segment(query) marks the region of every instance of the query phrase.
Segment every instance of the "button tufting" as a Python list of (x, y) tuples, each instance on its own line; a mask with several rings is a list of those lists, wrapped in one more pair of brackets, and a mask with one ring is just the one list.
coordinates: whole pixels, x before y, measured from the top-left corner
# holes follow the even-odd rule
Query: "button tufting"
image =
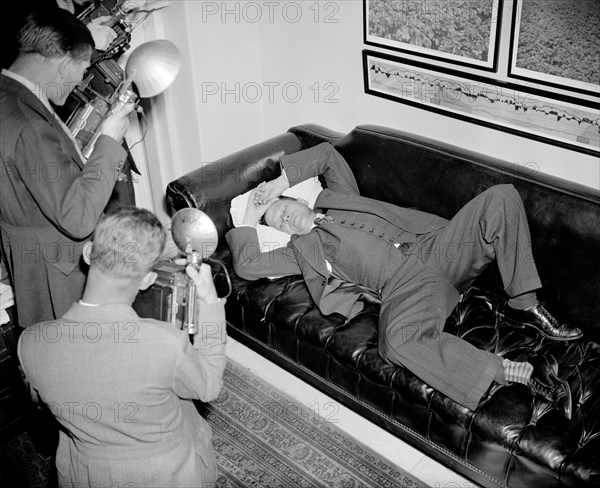
[[(567, 460), (570, 452), (589, 452), (598, 436), (599, 426), (595, 419), (600, 418), (598, 395), (597, 347), (582, 347), (578, 344), (567, 344), (560, 348), (552, 341), (540, 341), (526, 329), (502, 326), (497, 314), (503, 302), (495, 295), (474, 287), (463, 292), (461, 303), (447, 320), (446, 330), (452, 334), (468, 337), (482, 348), (504, 356), (516, 351), (524, 358), (560, 350), (560, 375), (577, 385), (573, 390), (572, 420), (568, 421), (560, 411), (539, 395), (530, 401), (526, 386), (493, 384), (481, 403), (472, 410), (472, 420), (467, 424), (432, 423), (432, 434), (439, 439), (454, 436), (470, 436), (469, 431), (476, 431), (482, 441), (477, 447), (477, 455), (486, 456), (490, 452), (488, 444), (518, 447), (527, 442), (527, 448), (541, 459), (532, 464), (534, 471), (531, 476), (535, 483), (530, 486), (544, 486), (549, 477), (547, 466), (552, 466), (557, 457)], [(277, 333), (286, 334), (302, 347), (308, 343), (306, 337), (322, 337), (327, 343), (321, 348), (331, 360), (326, 364), (336, 378), (347, 378), (349, 386), (360, 392), (363, 386), (378, 410), (389, 412), (398, 419), (407, 415), (405, 399), (417, 391), (423, 392), (432, 390), (415, 377), (406, 373), (406, 369), (380, 362), (376, 344), (377, 314), (361, 313), (347, 323), (337, 313), (317, 321), (309, 313), (298, 320), (297, 308), (288, 304), (304, 304), (310, 309), (313, 305), (302, 287), (291, 286), (276, 299), (287, 306), (273, 307), (265, 323), (251, 318), (257, 316), (267, 316), (265, 304), (274, 292), (273, 288), (252, 284), (240, 290), (238, 303), (252, 312), (258, 306), (258, 313), (248, 313), (243, 324), (233, 324), (239, 331), (244, 327), (253, 334), (260, 336), (265, 325), (295, 323), (293, 330), (282, 327)], [(452, 419), (458, 412), (456, 404), (447, 399), (438, 403), (441, 396), (434, 394), (425, 403), (435, 407), (435, 415), (445, 415)], [(364, 347), (367, 335), (370, 345), (360, 362), (352, 362), (357, 348)], [(315, 370), (322, 368), (321, 355), (307, 358), (307, 363)], [(509, 463), (502, 469), (502, 477), (518, 476), (518, 471)], [(362, 383), (363, 373), (375, 379), (368, 392)], [(357, 375), (348, 375), (345, 363), (359, 364)], [(593, 473), (591, 465), (582, 463), (583, 476)], [(549, 396), (548, 385), (538, 383), (540, 393)], [(483, 467), (493, 471), (494, 466), (483, 461)], [(414, 420), (421, 406), (408, 416)], [(574, 462), (565, 461), (565, 465), (574, 468)], [(574, 487), (581, 478), (574, 477)], [(548, 429), (552, 422), (558, 428)], [(509, 457), (513, 451), (506, 447)], [(546, 467), (542, 470), (537, 468), (538, 464)], [(590, 412), (589, 418), (582, 412)], [(495, 410), (501, 405), (502, 411)]]

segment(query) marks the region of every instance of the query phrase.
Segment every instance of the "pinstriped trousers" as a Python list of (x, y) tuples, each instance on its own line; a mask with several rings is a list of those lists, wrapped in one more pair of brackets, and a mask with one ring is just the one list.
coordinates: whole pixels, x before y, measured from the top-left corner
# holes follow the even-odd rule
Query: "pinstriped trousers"
[(392, 363), (404, 366), (428, 384), (466, 408), (474, 409), (502, 368), (502, 358), (490, 352), (481, 350), (456, 336), (443, 332), (445, 321), (457, 304), (461, 292), (467, 289), (488, 264), (496, 259), (506, 292), (510, 297), (540, 288), (541, 284), (532, 255), (530, 235), (522, 200), (513, 185), (498, 185), (488, 189), (466, 204), (444, 228), (424, 235), (404, 253), (398, 268), (382, 290), (382, 304), (379, 322), (379, 351), (383, 358)]

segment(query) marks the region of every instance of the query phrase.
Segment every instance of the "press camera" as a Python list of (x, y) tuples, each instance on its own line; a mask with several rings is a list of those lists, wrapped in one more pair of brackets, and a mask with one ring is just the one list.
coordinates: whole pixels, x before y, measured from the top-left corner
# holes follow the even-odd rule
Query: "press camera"
[(119, 110), (125, 105), (136, 101), (138, 97), (133, 89), (131, 79), (126, 79), (125, 72), (117, 62), (118, 58), (129, 49), (133, 24), (131, 20), (135, 12), (125, 12), (122, 8), (123, 2), (107, 0), (103, 2), (94, 2), (77, 16), (86, 24), (99, 17), (110, 16), (111, 20), (103, 24), (111, 27), (118, 35), (105, 51), (94, 53), (91, 64), (83, 81), (73, 90), (60, 114), (82, 149), (83, 154), (87, 157), (91, 154), (95, 142), (99, 135), (99, 129), (102, 122), (107, 116)]
[(158, 276), (152, 287), (139, 293), (133, 305), (138, 315), (168, 322), (179, 329), (186, 330), (191, 336), (198, 331), (197, 316), (200, 305), (197, 300), (195, 283), (187, 276), (185, 269), (187, 265), (198, 267), (204, 262), (213, 265), (219, 265), (223, 271), (222, 277), (226, 280), (227, 289), (225, 297), (231, 293), (231, 284), (228, 273), (222, 262), (209, 259), (216, 249), (218, 241), (218, 234), (213, 222), (205, 213), (197, 209), (187, 208), (177, 211), (172, 219), (171, 228), (174, 243), (187, 256), (179, 260), (169, 261), (161, 261), (154, 269)]

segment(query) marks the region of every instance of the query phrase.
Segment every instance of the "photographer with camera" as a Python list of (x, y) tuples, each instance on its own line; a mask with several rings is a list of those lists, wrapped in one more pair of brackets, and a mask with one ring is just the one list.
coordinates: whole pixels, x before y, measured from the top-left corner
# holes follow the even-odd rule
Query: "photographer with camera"
[(2, 115), (0, 138), (0, 227), (4, 254), (14, 290), (19, 324), (23, 329), (39, 321), (60, 317), (82, 294), (86, 276), (80, 266), (80, 258), (85, 240), (93, 231), (108, 202), (126, 157), (121, 142), (129, 125), (128, 114), (133, 110), (133, 103), (103, 121), (100, 136), (92, 153), (86, 162), (70, 132), (55, 113), (50, 102), (58, 106), (63, 104), (75, 86), (80, 83), (89, 64), (94, 45), (92, 37), (86, 26), (67, 10), (51, 9), (30, 14), (18, 36), (19, 54), (11, 66), (0, 75), (0, 111)]
[(216, 398), (221, 388), (225, 363), (226, 325), (223, 299), (217, 297), (209, 265), (188, 266), (186, 272), (195, 284), (199, 308), (196, 321), (200, 327), (191, 344), (187, 333), (166, 322), (139, 318), (131, 305), (139, 290), (149, 287), (157, 277), (153, 269), (162, 254), (167, 235), (157, 217), (145, 209), (131, 208), (108, 214), (99, 221), (87, 259), (90, 264), (89, 276), (82, 299), (60, 319), (35, 325), (22, 333), (18, 347), (18, 354), (31, 391), (46, 404), (62, 426), (56, 458), (59, 486), (118, 486), (209, 487), (216, 481), (216, 467), (211, 428), (197, 412), (192, 400), (210, 401)]
[[(15, 3), (9, 10), (4, 12), (0, 21), (0, 68), (6, 68), (10, 66), (18, 54), (18, 48), (15, 40), (19, 30), (30, 13), (40, 9), (46, 10), (56, 8), (66, 10), (75, 15), (79, 14), (92, 0), (28, 0)], [(102, 16), (85, 23), (93, 37), (95, 49), (101, 51), (107, 49), (117, 36), (117, 32), (111, 27), (112, 16)]]

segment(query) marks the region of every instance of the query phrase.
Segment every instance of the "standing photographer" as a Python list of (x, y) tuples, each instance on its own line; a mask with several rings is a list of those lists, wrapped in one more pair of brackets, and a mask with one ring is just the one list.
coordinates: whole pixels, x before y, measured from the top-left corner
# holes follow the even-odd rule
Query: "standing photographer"
[(18, 36), (19, 54), (8, 70), (3, 70), (0, 76), (0, 111), (2, 118), (0, 137), (0, 227), (4, 254), (14, 290), (19, 325), (24, 328), (40, 321), (60, 317), (81, 295), (85, 280), (80, 261), (84, 242), (93, 231), (108, 202), (126, 157), (121, 141), (129, 125), (127, 116), (133, 108), (132, 104), (107, 118), (101, 128), (101, 134), (92, 153), (86, 162), (70, 132), (55, 113), (50, 102), (58, 106), (63, 104), (72, 90), (81, 81), (90, 61), (95, 42), (87, 27), (68, 11), (56, 8), (30, 14)]
[[(4, 11), (2, 17), (0, 24), (0, 68), (6, 68), (10, 66), (18, 54), (18, 47), (15, 41), (19, 30), (28, 14), (40, 9), (48, 9), (54, 6), (68, 11), (73, 14), (77, 15), (91, 0), (57, 0), (53, 4), (53, 0), (28, 0), (23, 2), (17, 2), (12, 5), (10, 11)], [(108, 25), (110, 17), (106, 16), (101, 16), (91, 21), (86, 24), (94, 40), (94, 48), (103, 52), (112, 42), (117, 37), (117, 33)]]

